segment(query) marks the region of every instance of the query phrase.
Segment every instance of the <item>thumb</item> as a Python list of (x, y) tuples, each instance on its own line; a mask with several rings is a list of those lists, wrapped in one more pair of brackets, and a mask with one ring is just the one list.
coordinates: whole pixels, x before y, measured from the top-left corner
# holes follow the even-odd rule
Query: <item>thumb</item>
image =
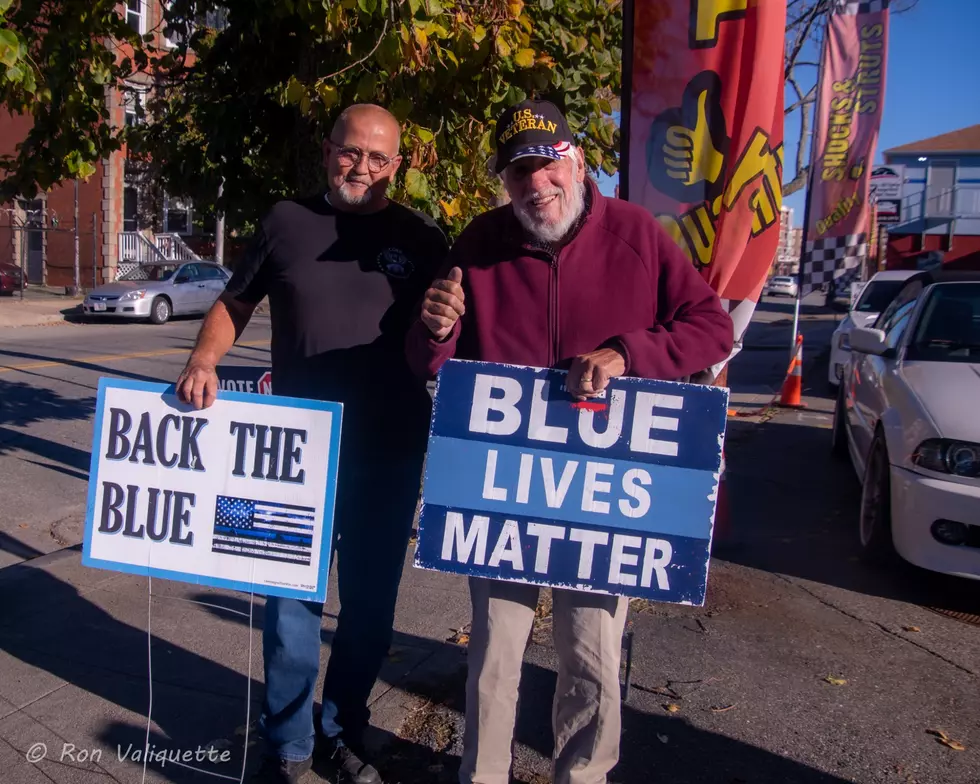
[(463, 277), (463, 273), (461, 269), (457, 265), (449, 271), (448, 275), (447, 280), (458, 284), (462, 282)]

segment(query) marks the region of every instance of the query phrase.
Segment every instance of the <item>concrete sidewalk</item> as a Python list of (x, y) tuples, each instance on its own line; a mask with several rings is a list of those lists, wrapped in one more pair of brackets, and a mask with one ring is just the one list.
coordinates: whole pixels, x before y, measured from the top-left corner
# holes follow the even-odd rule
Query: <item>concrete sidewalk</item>
[[(0, 329), (7, 328), (60, 325), (64, 324), (83, 325), (87, 323), (100, 323), (100, 320), (84, 321), (81, 305), (83, 297), (74, 297), (56, 293), (50, 290), (27, 289), (22, 300), (19, 293), (9, 296), (0, 297)], [(264, 299), (255, 309), (256, 314), (268, 314), (268, 302)]]
[[(241, 773), (248, 696), (251, 702), (248, 772), (258, 763), (261, 747), (255, 726), (262, 700), (262, 629), (264, 599), (256, 596), (251, 611), (252, 635), (248, 635), (250, 606), (248, 595), (82, 567), (80, 548), (71, 548), (0, 570), (0, 772), (2, 784), (68, 783), (75, 784), (136, 784), (142, 780), (144, 765), (125, 752), (145, 747), (148, 710), (152, 719), (149, 734), (150, 749), (171, 754), (171, 761), (150, 760), (147, 782), (211, 782), (221, 780), (178, 764), (184, 751), (193, 752), (189, 765), (237, 781)], [(394, 737), (420, 696), (432, 692), (449, 673), (462, 671), (465, 650), (448, 640), (469, 620), (469, 598), (463, 578), (417, 570), (406, 563), (397, 613), (395, 642), (373, 693), (373, 723), (379, 730), (371, 741), (397, 755), (400, 742)], [(335, 573), (331, 580), (323, 627), (324, 653), (328, 652), (338, 609)], [(148, 672), (152, 666), (152, 711)], [(199, 748), (205, 750), (201, 761), (193, 758)], [(213, 764), (206, 758), (211, 747)]]
[(80, 318), (82, 297), (73, 297), (42, 287), (25, 288), (23, 299), (19, 291), (10, 296), (0, 297), (0, 328), (6, 328), (65, 324)]

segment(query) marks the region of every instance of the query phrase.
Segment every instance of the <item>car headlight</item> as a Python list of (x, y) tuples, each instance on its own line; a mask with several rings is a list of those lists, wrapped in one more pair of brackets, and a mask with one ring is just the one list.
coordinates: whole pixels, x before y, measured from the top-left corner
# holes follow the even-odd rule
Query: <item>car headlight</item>
[(913, 454), (912, 461), (914, 465), (933, 471), (966, 477), (980, 477), (980, 444), (944, 439), (929, 439), (920, 444)]
[(840, 349), (849, 351), (851, 347), (850, 344), (850, 336), (849, 332), (842, 332), (838, 338), (838, 346)]
[(145, 298), (147, 292), (146, 289), (137, 289), (124, 294), (120, 297), (120, 301), (128, 301), (139, 300)]

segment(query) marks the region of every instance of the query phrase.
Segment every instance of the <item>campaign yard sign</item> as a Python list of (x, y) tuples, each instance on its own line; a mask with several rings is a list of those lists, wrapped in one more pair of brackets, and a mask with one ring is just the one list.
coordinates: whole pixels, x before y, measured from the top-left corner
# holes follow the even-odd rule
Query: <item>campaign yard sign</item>
[(225, 365), (219, 365), (216, 369), (219, 389), (268, 395), (272, 395), (271, 368), (259, 366)]
[(83, 550), (83, 565), (230, 589), (316, 601), (325, 601), (331, 548), (342, 418), (342, 404), (219, 390), (217, 402), (200, 412), (176, 399), (175, 386), (102, 378), (98, 390)]
[(555, 587), (562, 587), (701, 606), (704, 600), (728, 403), (728, 389), (630, 378), (613, 379), (602, 397), (578, 403), (566, 392), (564, 371), (454, 360), (442, 367), (436, 386), (422, 498), (415, 566), (422, 568)]

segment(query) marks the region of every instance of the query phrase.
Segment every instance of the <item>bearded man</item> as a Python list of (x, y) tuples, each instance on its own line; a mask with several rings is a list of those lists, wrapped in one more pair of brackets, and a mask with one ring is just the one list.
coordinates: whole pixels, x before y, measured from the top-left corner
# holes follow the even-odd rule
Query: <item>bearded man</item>
[[(579, 400), (601, 394), (613, 377), (625, 376), (678, 381), (728, 358), (734, 329), (718, 298), (655, 218), (637, 205), (603, 197), (585, 171), (584, 157), (558, 107), (545, 101), (527, 101), (507, 109), (496, 122), (496, 168), (512, 201), (473, 220), (453, 246), (444, 270), (425, 295), (419, 316), (405, 339), (409, 364), (423, 378), (433, 378), (446, 360), (453, 358), (568, 369), (567, 390)], [(554, 740), (553, 780), (558, 784), (602, 784), (618, 760), (620, 733), (620, 656), (628, 599), (568, 589), (553, 589), (554, 638), (559, 664), (553, 719)], [(522, 658), (535, 614), (539, 588), (531, 585), (471, 577), (472, 625), (469, 646), (464, 748), (459, 780), (463, 784), (508, 784)]]
[(429, 396), (406, 365), (403, 346), (419, 300), (445, 259), (448, 247), (444, 234), (429, 217), (389, 200), (386, 193), (401, 163), (399, 121), (383, 107), (368, 104), (347, 107), (336, 120), (323, 146), (328, 189), (311, 197), (279, 201), (260, 221), (256, 235), (220, 298), (207, 315), (190, 358), (176, 385), (179, 397), (199, 410), (215, 403), (218, 387), (216, 366), (240, 336), (259, 303), (267, 297), (270, 305), (272, 381), (276, 395), (343, 402), (342, 448), (334, 522), (340, 610), (322, 690), (322, 709), (314, 721), (314, 705), (320, 668), (323, 603), (271, 596), (266, 599), (264, 637), (265, 694), (261, 722), (268, 753), (254, 780), (255, 784), (298, 784), (313, 764), (314, 750), (337, 784), (382, 784), (378, 771), (365, 760), (363, 735), (370, 719), (369, 696), (390, 648), (397, 595), (416, 504), (429, 412)]

